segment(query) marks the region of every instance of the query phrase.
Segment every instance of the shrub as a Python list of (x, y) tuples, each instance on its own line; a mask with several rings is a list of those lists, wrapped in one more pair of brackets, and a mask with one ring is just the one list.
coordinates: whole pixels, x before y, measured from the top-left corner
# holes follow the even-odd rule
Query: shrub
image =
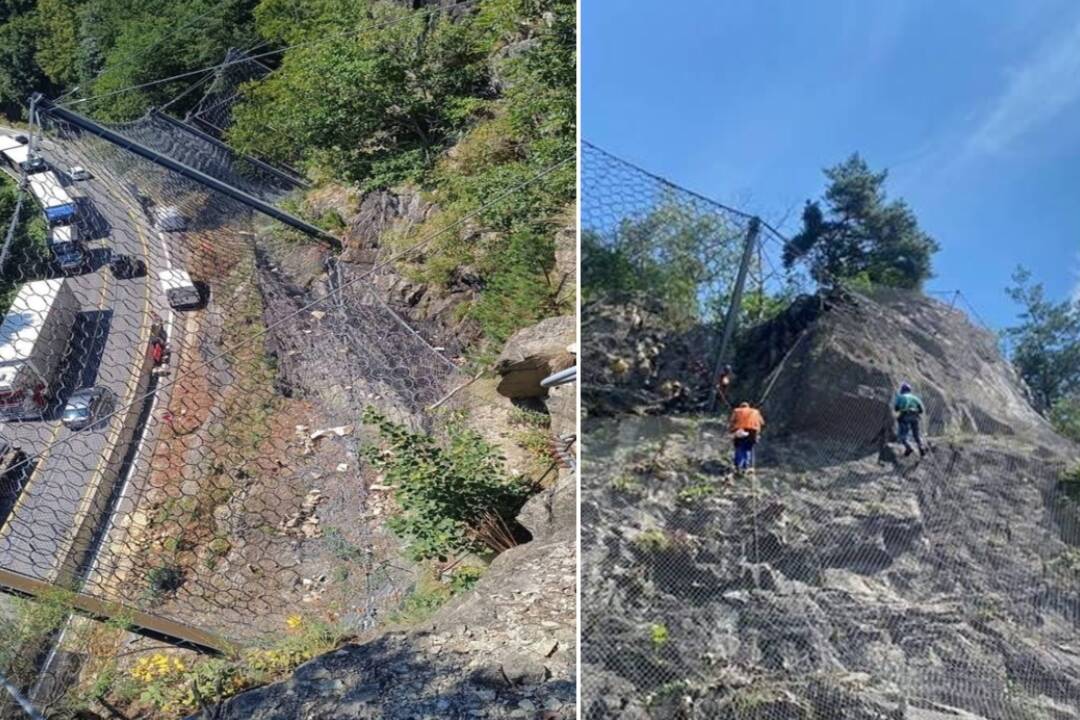
[(650, 627), (650, 640), (654, 648), (658, 649), (666, 645), (669, 640), (669, 633), (666, 625), (653, 623)]
[(183, 572), (179, 567), (168, 565), (162, 565), (151, 568), (147, 575), (148, 591), (151, 598), (156, 599), (179, 589), (183, 582)]
[(649, 529), (637, 535), (633, 541), (636, 547), (645, 552), (655, 553), (667, 551), (671, 546), (671, 540), (667, 534), (661, 530), (655, 529)]
[(408, 553), (415, 560), (439, 559), (444, 561), (452, 554), (485, 551), (486, 547), (474, 532), (486, 516), (494, 515), (513, 528), (514, 517), (532, 490), (531, 485), (523, 479), (507, 476), (496, 448), (456, 420), (448, 424), (448, 440), (445, 447), (426, 434), (415, 433), (381, 415), (376, 409), (368, 407), (363, 413), (363, 422), (377, 426), (383, 447), (374, 444), (363, 447), (364, 459), (384, 472), (387, 482), (394, 487), (399, 511), (387, 522), (390, 528), (408, 542)]

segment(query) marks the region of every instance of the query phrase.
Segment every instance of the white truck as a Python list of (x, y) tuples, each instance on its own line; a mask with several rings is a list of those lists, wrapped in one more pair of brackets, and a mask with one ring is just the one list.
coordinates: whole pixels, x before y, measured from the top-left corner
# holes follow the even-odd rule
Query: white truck
[(167, 269), (159, 272), (159, 278), (162, 289), (168, 303), (172, 308), (177, 309), (197, 308), (201, 305), (202, 299), (199, 289), (185, 270), (175, 269)]
[(76, 296), (65, 280), (61, 278), (28, 282), (20, 288), (0, 327), (0, 419), (17, 419), (41, 417), (56, 389), (63, 358), (68, 354), (75, 322), (80, 309)]
[(77, 273), (86, 270), (90, 259), (82, 243), (78, 225), (60, 225), (50, 228), (48, 235), (48, 243), (55, 260), (61, 271), (66, 274)]

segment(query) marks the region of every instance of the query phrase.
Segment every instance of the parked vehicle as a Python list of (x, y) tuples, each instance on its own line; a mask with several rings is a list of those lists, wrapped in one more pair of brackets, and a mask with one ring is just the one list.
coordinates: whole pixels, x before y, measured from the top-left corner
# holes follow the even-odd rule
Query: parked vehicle
[(64, 426), (72, 430), (80, 430), (94, 425), (102, 418), (110, 413), (115, 408), (115, 397), (111, 390), (102, 386), (96, 386), (75, 391), (69, 398), (64, 408), (61, 419)]
[(0, 326), (0, 419), (19, 419), (41, 417), (54, 391), (63, 359), (68, 353), (76, 317), (81, 308), (76, 297), (64, 278), (27, 282), (19, 290)]
[(76, 225), (63, 225), (54, 227), (49, 230), (49, 246), (61, 271), (66, 274), (80, 273), (86, 270), (89, 264), (89, 256), (83, 245)]
[(43, 172), (29, 176), (29, 187), (41, 207), (50, 226), (65, 224), (71, 224), (76, 219), (78, 207), (75, 201), (60, 182), (56, 174), (52, 172)]
[(75, 182), (89, 180), (93, 176), (84, 167), (75, 165), (71, 167), (68, 174), (70, 179)]
[(159, 278), (163, 292), (169, 305), (175, 309), (189, 309), (201, 306), (203, 298), (199, 289), (185, 270), (173, 269), (159, 271)]
[(146, 263), (140, 258), (129, 255), (120, 254), (112, 255), (109, 265), (110, 270), (114, 276), (120, 279), (128, 279), (143, 276), (146, 272)]
[(29, 138), (24, 134), (17, 134), (13, 136), (13, 139), (19, 143), (24, 145), (29, 143)]

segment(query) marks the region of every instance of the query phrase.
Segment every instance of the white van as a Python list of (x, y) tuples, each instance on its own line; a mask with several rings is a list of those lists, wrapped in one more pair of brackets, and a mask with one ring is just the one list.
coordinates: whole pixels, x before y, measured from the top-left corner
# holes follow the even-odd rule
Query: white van
[(187, 309), (199, 307), (202, 301), (201, 294), (198, 288), (193, 282), (190, 276), (186, 271), (177, 269), (167, 269), (159, 272), (159, 278), (163, 292), (170, 306), (175, 309)]

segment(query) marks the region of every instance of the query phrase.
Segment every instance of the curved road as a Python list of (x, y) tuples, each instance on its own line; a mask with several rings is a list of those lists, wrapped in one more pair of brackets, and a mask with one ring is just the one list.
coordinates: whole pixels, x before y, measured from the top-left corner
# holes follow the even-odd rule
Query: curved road
[[(46, 141), (41, 149), (52, 165), (64, 169), (75, 163), (88, 168), (95, 178), (69, 186), (69, 192), (86, 197), (80, 208), (80, 224), (92, 256), (93, 270), (68, 280), (83, 309), (75, 324), (70, 352), (61, 371), (63, 379), (56, 400), (43, 420), (0, 423), (0, 434), (27, 453), (33, 463), (19, 499), (0, 528), (0, 568), (48, 581), (68, 580), (86, 558), (90, 537), (98, 524), (121, 469), (117, 460), (126, 454), (131, 427), (142, 406), (148, 374), (146, 356), (154, 312), (171, 324), (170, 313), (156, 283), (156, 273), (170, 262), (164, 240), (150, 226), (133, 195), (119, 182), (74, 149)], [(78, 431), (67, 430), (58, 418), (64, 400), (75, 388), (103, 385), (115, 394), (117, 412), (96, 426)], [(143, 258), (148, 268), (145, 276), (129, 279), (114, 279), (107, 266), (110, 253), (121, 253)], [(134, 443), (139, 441), (140, 431), (134, 431)]]

